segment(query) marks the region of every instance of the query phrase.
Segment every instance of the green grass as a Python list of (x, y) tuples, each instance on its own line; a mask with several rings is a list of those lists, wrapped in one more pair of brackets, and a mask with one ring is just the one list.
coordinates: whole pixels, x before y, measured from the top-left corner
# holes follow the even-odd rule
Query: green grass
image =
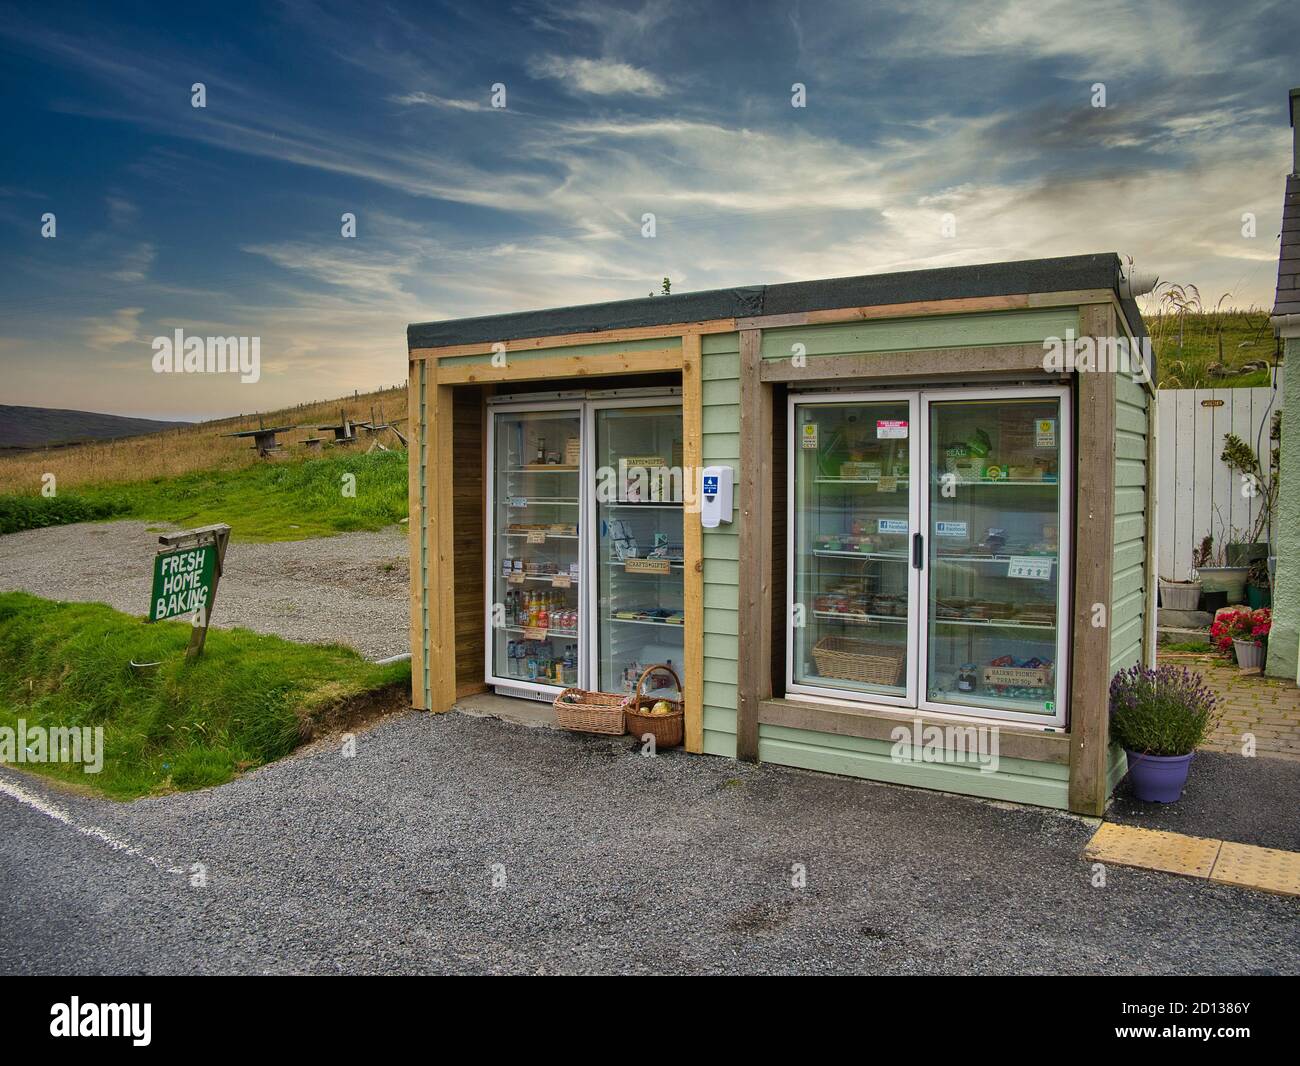
[(1244, 364), (1259, 361), (1272, 362), (1275, 345), (1266, 310), (1250, 309), (1187, 314), (1182, 324), (1181, 340), (1177, 313), (1144, 316), (1156, 358), (1158, 384), (1160, 388), (1237, 388), (1267, 386), (1271, 383), (1268, 369), (1239, 373)]
[[(69, 508), (61, 521), (82, 521), (85, 509), (103, 509), (104, 515), (194, 527), (220, 522), (232, 525), (232, 538), (245, 541), (281, 541), (333, 535), (345, 531), (381, 529), (407, 516), (407, 454), (404, 450), (266, 462), (235, 470), (217, 470), (122, 484), (84, 487), (78, 490), (79, 508)], [(8, 509), (18, 516), (27, 513), (35, 496), (0, 496), (0, 523)], [(345, 475), (355, 476), (355, 496), (344, 496)], [(60, 524), (54, 520), (37, 523), (43, 525)], [(12, 532), (0, 524), (0, 532)]]
[[(191, 628), (184, 622), (148, 623), (100, 604), (57, 603), (17, 592), (0, 594), (0, 725), (16, 729), (20, 717), (31, 727), (104, 727), (104, 762), (98, 775), (66, 763), (25, 763), (29, 769), (121, 799), (222, 784), (243, 770), (283, 757), (312, 735), (312, 731), (346, 713), (361, 698), (410, 683), (409, 662), (378, 667), (343, 646), (302, 645), (240, 629), (209, 631), (204, 656), (191, 663), (183, 658)], [(162, 664), (145, 675), (131, 668), (131, 661)]]

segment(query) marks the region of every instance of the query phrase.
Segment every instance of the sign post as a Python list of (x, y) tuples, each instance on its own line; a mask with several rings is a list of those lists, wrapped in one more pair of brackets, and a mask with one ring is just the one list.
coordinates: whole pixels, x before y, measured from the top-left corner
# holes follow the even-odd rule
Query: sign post
[(164, 547), (155, 555), (149, 621), (158, 621), (186, 615), (191, 617), (193, 629), (186, 657), (191, 660), (202, 654), (223, 565), (231, 527), (224, 523), (159, 536), (159, 543)]

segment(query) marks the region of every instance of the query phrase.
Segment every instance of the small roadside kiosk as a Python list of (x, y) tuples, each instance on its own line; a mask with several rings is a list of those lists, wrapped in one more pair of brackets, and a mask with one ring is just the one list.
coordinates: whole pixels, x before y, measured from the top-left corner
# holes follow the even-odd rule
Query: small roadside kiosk
[(481, 690), (547, 701), (568, 686), (628, 692), (648, 664), (667, 663), (683, 681), (686, 750), (1099, 814), (1125, 769), (1123, 753), (1108, 742), (1108, 683), (1117, 669), (1155, 661), (1153, 544), (1154, 390), (1149, 365), (1128, 361), (1147, 335), (1114, 253), (701, 292), (409, 326), (413, 704), (437, 712)]

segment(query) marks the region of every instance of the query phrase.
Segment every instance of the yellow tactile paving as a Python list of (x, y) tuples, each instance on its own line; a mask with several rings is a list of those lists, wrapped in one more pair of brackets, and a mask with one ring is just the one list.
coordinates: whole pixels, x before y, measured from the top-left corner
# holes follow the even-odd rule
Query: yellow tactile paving
[(1285, 895), (1300, 896), (1300, 853), (1290, 852), (1231, 842), (1223, 842), (1213, 869), (1209, 876), (1212, 881), (1248, 887)]
[(1084, 857), (1106, 862), (1204, 878), (1209, 876), (1219, 852), (1222, 841), (1111, 823), (1103, 823), (1086, 847)]

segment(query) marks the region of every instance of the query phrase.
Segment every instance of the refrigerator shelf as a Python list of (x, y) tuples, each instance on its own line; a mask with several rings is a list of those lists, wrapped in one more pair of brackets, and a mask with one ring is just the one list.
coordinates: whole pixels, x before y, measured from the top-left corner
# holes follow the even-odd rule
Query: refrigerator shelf
[(945, 618), (936, 616), (931, 619), (934, 625), (953, 625), (1005, 629), (1006, 628), (1018, 628), (1048, 631), (1054, 631), (1056, 627), (1055, 623), (1044, 623), (1019, 621), (1012, 619), (981, 619)]
[[(546, 534), (546, 541), (555, 540), (575, 540), (579, 539), (579, 534), (569, 534), (549, 533)], [(530, 531), (511, 531), (507, 530), (499, 534), (505, 537), (526, 537), (530, 535)]]
[[(552, 629), (545, 630), (545, 636), (534, 638), (538, 640), (548, 640), (552, 638), (576, 638), (578, 634), (577, 630)], [(534, 627), (524, 627), (513, 625), (503, 625), (494, 627), (502, 632), (519, 633), (527, 633), (534, 632)]]
[(909, 620), (905, 617), (886, 615), (862, 614), (844, 612), (822, 611), (813, 611), (814, 618), (850, 622), (857, 624), (877, 624), (882, 623), (906, 625)]
[(660, 620), (644, 619), (625, 619), (612, 616), (607, 616), (606, 621), (627, 624), (647, 625), (670, 628), (680, 630), (683, 628), (683, 621), (669, 622)]
[(814, 549), (812, 553), (815, 557), (834, 558), (843, 558), (877, 560), (888, 561), (908, 561), (907, 553), (868, 553), (853, 551), (840, 551), (825, 549)]

